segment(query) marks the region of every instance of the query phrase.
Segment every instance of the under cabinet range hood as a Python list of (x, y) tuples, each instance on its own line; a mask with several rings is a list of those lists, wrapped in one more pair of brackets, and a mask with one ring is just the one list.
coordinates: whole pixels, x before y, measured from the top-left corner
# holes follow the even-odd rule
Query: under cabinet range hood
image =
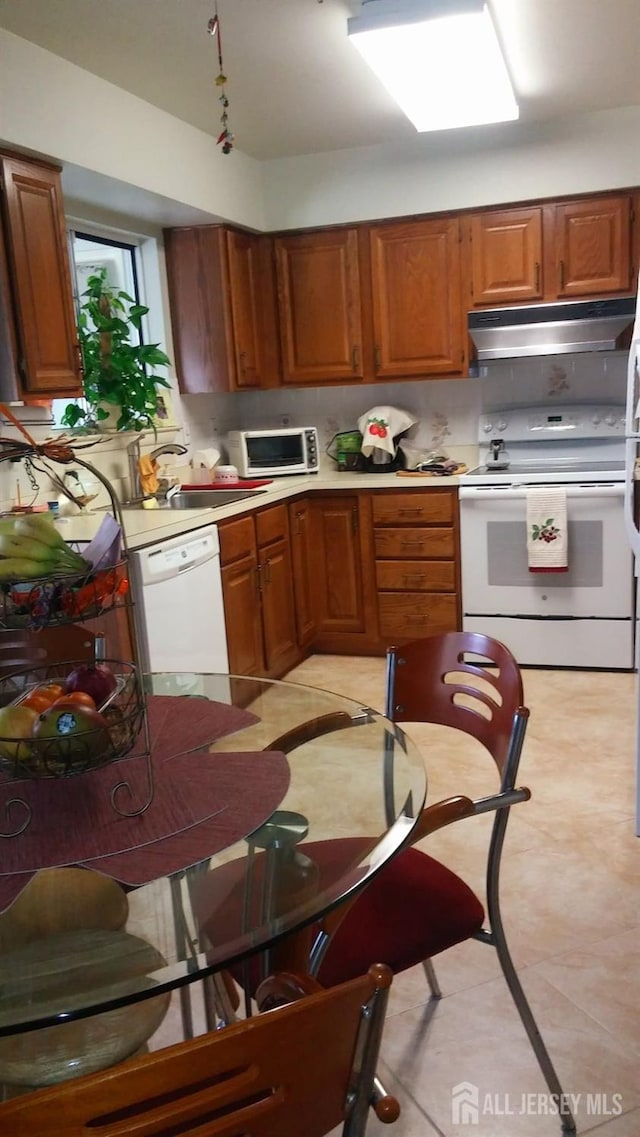
[(628, 347), (635, 310), (635, 297), (625, 297), (612, 299), (517, 306), (483, 310), (469, 313), (468, 320), (469, 334), (476, 348), (478, 361), (585, 352), (622, 350)]

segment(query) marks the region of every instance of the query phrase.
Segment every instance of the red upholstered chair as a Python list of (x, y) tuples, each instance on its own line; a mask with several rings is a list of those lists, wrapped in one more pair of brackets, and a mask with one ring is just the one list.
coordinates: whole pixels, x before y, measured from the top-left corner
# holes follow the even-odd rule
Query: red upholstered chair
[[(431, 963), (431, 957), (471, 937), (495, 948), (510, 991), (551, 1094), (564, 1094), (514, 967), (506, 941), (500, 912), (499, 891), (500, 859), (511, 806), (530, 798), (530, 792), (515, 785), (528, 716), (518, 664), (505, 646), (482, 634), (453, 632), (388, 649), (386, 716), (396, 722), (427, 722), (455, 728), (475, 737), (493, 758), (500, 776), (500, 791), (477, 799), (455, 798), (426, 807), (412, 840), (417, 841), (449, 821), (490, 811), (495, 812), (486, 873), (487, 927), (482, 903), (462, 879), (444, 865), (416, 848), (407, 848), (388, 863), (347, 909), (332, 914), (317, 938), (312, 966), (322, 985), (331, 986), (363, 972), (372, 960), (382, 959), (396, 973), (423, 962), (434, 997), (442, 996)], [(575, 1133), (575, 1121), (568, 1110), (561, 1117), (563, 1133)], [(309, 857), (315, 857), (312, 846), (301, 846)]]

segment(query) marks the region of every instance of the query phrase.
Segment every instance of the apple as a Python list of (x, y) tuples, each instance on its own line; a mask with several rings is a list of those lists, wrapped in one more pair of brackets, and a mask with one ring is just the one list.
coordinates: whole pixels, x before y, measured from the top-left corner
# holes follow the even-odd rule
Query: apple
[(14, 762), (29, 756), (31, 749), (25, 741), (31, 737), (33, 728), (39, 717), (38, 711), (31, 707), (18, 704), (11, 704), (0, 709), (0, 757), (8, 759)]
[(63, 763), (80, 764), (89, 766), (99, 761), (111, 749), (111, 742), (106, 720), (98, 711), (80, 704), (68, 703), (64, 706), (57, 704), (38, 715), (32, 729), (32, 736), (37, 744), (45, 765), (52, 759)]

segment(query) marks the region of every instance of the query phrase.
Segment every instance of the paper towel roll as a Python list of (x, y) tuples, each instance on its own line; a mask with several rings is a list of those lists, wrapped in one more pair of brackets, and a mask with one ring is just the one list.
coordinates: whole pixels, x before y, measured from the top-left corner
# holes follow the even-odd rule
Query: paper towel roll
[(193, 459), (193, 465), (194, 469), (204, 468), (211, 472), (220, 461), (221, 456), (220, 451), (214, 448), (196, 450)]

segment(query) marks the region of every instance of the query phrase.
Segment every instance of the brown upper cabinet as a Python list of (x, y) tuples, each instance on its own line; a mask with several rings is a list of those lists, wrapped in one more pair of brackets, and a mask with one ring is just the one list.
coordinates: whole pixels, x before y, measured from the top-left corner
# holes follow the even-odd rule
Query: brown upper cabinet
[(632, 245), (633, 194), (624, 193), (502, 210), (491, 210), (470, 214), (466, 220), (469, 242), (470, 303), (475, 307), (593, 297), (627, 293), (634, 289)]
[(354, 227), (276, 237), (274, 244), (276, 266), (283, 383), (297, 385), (361, 379), (363, 375), (363, 338), (358, 233)]
[(466, 361), (461, 280), (460, 227), (458, 218), (436, 218), (405, 223), (375, 225), (369, 228), (370, 244), (374, 340), (374, 372), (376, 378), (460, 375), (465, 371)]
[(74, 397), (82, 394), (82, 369), (71, 283), (71, 277), (59, 168), (9, 155), (0, 155), (0, 306), (10, 330), (10, 343), (2, 344), (2, 368), (12, 389), (3, 391), (4, 397), (24, 398), (49, 396)]
[(180, 390), (184, 393), (226, 392), (269, 387), (277, 381), (278, 363), (275, 322), (275, 300), (270, 237), (218, 226), (199, 226), (166, 230), (164, 234), (175, 359)]

